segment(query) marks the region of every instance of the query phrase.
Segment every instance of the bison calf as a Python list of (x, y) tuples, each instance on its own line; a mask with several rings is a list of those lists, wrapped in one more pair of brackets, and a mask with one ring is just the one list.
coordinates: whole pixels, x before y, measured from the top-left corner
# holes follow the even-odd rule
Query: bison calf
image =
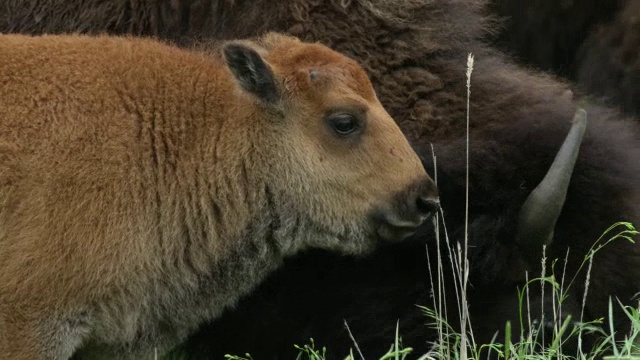
[(254, 40), (232, 41), (211, 53), (180, 50), (152, 40), (100, 36), (0, 36), (0, 317), (0, 359), (67, 359), (80, 347), (79, 356), (141, 359), (157, 350), (161, 354), (181, 340), (204, 320), (216, 317), (254, 287), (285, 258), (307, 248), (320, 248), (355, 254), (368, 252), (380, 240), (399, 240), (411, 234), (437, 206), (436, 188), (394, 121), (381, 106), (364, 71), (355, 62), (323, 46), (272, 33)]

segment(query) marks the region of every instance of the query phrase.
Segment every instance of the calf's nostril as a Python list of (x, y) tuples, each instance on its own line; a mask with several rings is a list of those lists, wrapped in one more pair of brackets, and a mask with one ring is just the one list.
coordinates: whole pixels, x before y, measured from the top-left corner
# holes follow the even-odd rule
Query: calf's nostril
[(440, 205), (439, 200), (430, 197), (426, 197), (418, 196), (416, 200), (416, 205), (419, 212), (423, 214), (431, 214), (435, 212), (439, 209)]

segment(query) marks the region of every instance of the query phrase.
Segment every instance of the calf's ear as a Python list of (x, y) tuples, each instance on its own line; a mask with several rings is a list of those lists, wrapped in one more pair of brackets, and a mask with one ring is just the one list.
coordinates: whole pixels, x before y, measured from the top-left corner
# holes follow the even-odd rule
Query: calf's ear
[(274, 75), (266, 61), (253, 49), (243, 44), (231, 43), (224, 46), (223, 53), (227, 64), (235, 78), (243, 89), (256, 96), (265, 103), (271, 105), (275, 105), (280, 98)]

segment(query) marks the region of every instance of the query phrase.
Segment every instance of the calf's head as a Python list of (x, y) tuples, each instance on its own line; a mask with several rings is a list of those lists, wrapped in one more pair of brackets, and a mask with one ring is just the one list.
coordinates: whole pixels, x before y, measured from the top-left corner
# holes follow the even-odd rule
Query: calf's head
[(273, 33), (252, 41), (234, 41), (223, 46), (224, 57), (239, 86), (240, 92), (263, 116), (256, 120), (260, 129), (261, 167), (265, 167), (263, 184), (269, 190), (272, 206), (281, 218), (280, 224), (291, 229), (305, 227), (304, 236), (295, 245), (337, 249), (349, 254), (368, 251), (377, 240), (398, 240), (409, 236), (438, 206), (437, 188), (426, 173), (419, 159), (394, 121), (381, 105), (365, 72), (356, 62), (319, 44), (304, 43), (295, 38)]

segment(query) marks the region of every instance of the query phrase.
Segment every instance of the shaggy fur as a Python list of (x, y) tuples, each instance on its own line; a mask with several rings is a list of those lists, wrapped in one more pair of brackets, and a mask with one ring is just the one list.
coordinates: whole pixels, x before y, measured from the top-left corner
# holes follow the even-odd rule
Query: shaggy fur
[(620, 11), (612, 21), (597, 26), (582, 46), (578, 54), (578, 65), (577, 80), (579, 85), (586, 91), (605, 98), (606, 102), (621, 107), (623, 111), (640, 116), (640, 2), (629, 0), (625, 7)]
[[(466, 86), (465, 65), (468, 52), (474, 53), (476, 61), (472, 77), (471, 114), (470, 214), (471, 312), (478, 342), (489, 340), (494, 331), (504, 329), (504, 322), (515, 309), (515, 287), (522, 284), (525, 268), (538, 275), (541, 254), (522, 254), (514, 242), (516, 215), (525, 198), (543, 177), (568, 130), (577, 103), (571, 98), (568, 85), (548, 75), (529, 71), (508, 62), (503, 54), (491, 49), (483, 39), (495, 31), (494, 22), (484, 12), (484, 0), (350, 0), (292, 0), (280, 2), (239, 0), (231, 1), (158, 1), (160, 12), (152, 26), (131, 17), (131, 11), (99, 13), (106, 19), (130, 16), (116, 28), (102, 26), (104, 19), (90, 19), (91, 9), (70, 12), (67, 16), (83, 23), (72, 30), (58, 17), (40, 24), (14, 17), (12, 30), (33, 31), (45, 25), (57, 30), (123, 31), (141, 26), (140, 33), (155, 33), (172, 39), (250, 36), (268, 29), (284, 30), (308, 40), (318, 40), (360, 61), (368, 72), (384, 106), (393, 115), (423, 159), (426, 169), (431, 170), (431, 144), (437, 157), (441, 201), (451, 241), (462, 240), (464, 215)], [(398, 319), (405, 344), (423, 351), (433, 339), (423, 325), (427, 321), (412, 304), (430, 304), (430, 286), (423, 241), (434, 237), (427, 228), (408, 243), (380, 250), (367, 259), (355, 260), (314, 252), (293, 260), (225, 317), (203, 329), (186, 347), (207, 358), (220, 358), (225, 352), (252, 353), (256, 358), (287, 359), (296, 353), (291, 344), (306, 342), (310, 336), (329, 348), (335, 358), (345, 355), (351, 345), (341, 320), (346, 318), (366, 358), (374, 358), (387, 349)], [(568, 274), (574, 273), (590, 245), (615, 221), (640, 221), (640, 134), (635, 121), (625, 120), (613, 110), (597, 106), (588, 108), (590, 121), (552, 246), (547, 251), (548, 259), (563, 258), (570, 247)], [(585, 315), (586, 320), (606, 315), (608, 297), (613, 294), (627, 304), (640, 288), (640, 247), (620, 240), (601, 251), (594, 262)], [(573, 312), (581, 299), (583, 281), (579, 277), (571, 291), (568, 309)], [(484, 315), (488, 309), (499, 309), (494, 317)], [(176, 18), (182, 19), (180, 31), (174, 30)], [(427, 241), (433, 254), (434, 243)]]
[[(603, 97), (608, 103), (636, 116), (640, 113), (638, 82), (639, 75), (637, 35), (640, 31), (637, 24), (639, 12), (636, 0), (568, 0), (558, 1), (536, 0), (489, 0), (491, 11), (501, 17), (502, 26), (493, 28), (499, 35), (497, 45), (512, 53), (520, 60), (546, 71), (552, 71), (577, 83), (578, 89)], [(290, 17), (306, 16), (306, 10), (317, 4), (319, 0), (308, 0), (291, 7), (286, 3), (270, 3), (264, 0), (256, 0), (253, 8), (247, 0), (105, 0), (5, 0), (6, 5), (0, 9), (0, 32), (20, 32), (36, 34), (70, 32), (95, 33), (107, 32), (118, 34), (151, 35), (180, 42), (187, 42), (212, 36), (245, 37), (268, 30), (284, 31), (297, 24)], [(460, 34), (460, 19), (451, 19), (452, 34)], [(266, 6), (270, 7), (267, 17), (262, 11)], [(479, 19), (464, 17), (474, 23)], [(475, 8), (474, 0), (468, 3)], [(478, 29), (474, 24), (469, 29)]]
[(504, 25), (501, 29), (497, 44), (510, 52), (520, 60), (545, 70), (550, 70), (560, 75), (576, 81), (577, 89), (603, 98), (604, 102), (613, 106), (620, 107), (623, 111), (636, 116), (640, 115), (640, 40), (640, 8), (637, 0), (587, 1), (568, 0), (560, 1), (531, 0), (524, 2), (517, 0), (491, 0), (492, 11), (504, 18)]
[[(283, 259), (307, 248), (325, 248), (353, 255), (369, 251), (380, 239), (397, 239), (427, 216), (422, 201), (436, 197), (435, 187), (396, 124), (382, 108), (363, 70), (353, 61), (318, 44), (305, 44), (294, 38), (270, 34), (254, 42), (238, 42), (224, 45), (224, 56), (185, 51), (149, 40), (102, 37), (3, 35), (0, 42), (0, 204), (0, 359), (67, 359), (83, 344), (87, 358), (102, 356), (137, 359), (171, 348), (204, 320), (215, 318), (279, 265)], [(334, 133), (330, 122), (337, 110), (341, 114), (358, 114), (359, 130), (348, 135)]]
[(588, 0), (570, 0), (558, 1), (532, 0), (524, 2), (516, 0), (490, 0), (491, 11), (503, 18), (503, 25), (498, 37), (498, 44), (512, 52), (520, 59), (541, 69), (554, 71), (568, 78), (575, 78), (577, 57), (578, 51), (595, 26), (611, 20), (627, 0), (612, 0), (608, 1)]

